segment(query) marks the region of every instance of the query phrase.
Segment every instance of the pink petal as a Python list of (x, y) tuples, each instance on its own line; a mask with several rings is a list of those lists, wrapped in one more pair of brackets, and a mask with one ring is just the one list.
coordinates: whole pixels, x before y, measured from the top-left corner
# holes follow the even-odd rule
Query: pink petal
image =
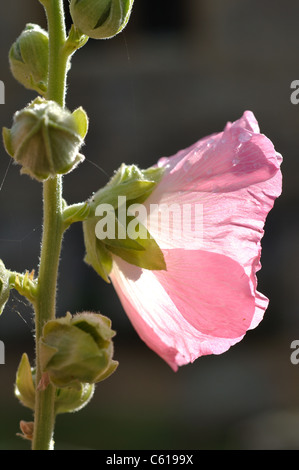
[(245, 334), (251, 323), (255, 310), (255, 297), (252, 291), (250, 281), (243, 268), (236, 262), (230, 258), (219, 254), (199, 250), (193, 251), (178, 249), (163, 251), (168, 271), (157, 271), (156, 276), (183, 317), (193, 326), (202, 333), (224, 338), (235, 338)]
[(160, 159), (157, 165), (166, 167), (166, 174), (163, 179), (163, 188), (160, 187), (162, 194), (175, 191), (200, 191), (217, 192), (234, 191), (250, 185), (265, 181), (275, 174), (281, 162), (281, 156), (276, 152), (272, 143), (267, 137), (259, 133), (258, 125), (252, 113), (247, 110), (241, 118), (232, 124), (228, 123), (223, 132), (204, 138), (185, 150), (179, 152), (173, 157)]
[[(252, 113), (246, 112), (241, 120), (227, 126), (225, 132), (210, 138), (203, 139), (186, 151), (182, 151), (176, 156), (162, 160), (167, 173), (157, 188), (146, 202), (149, 215), (152, 207), (165, 205), (169, 207), (176, 205), (182, 208), (188, 204), (192, 206), (192, 219), (190, 224), (182, 223), (185, 229), (176, 236), (169, 236), (169, 227), (167, 218), (163, 224), (163, 217), (151, 216), (148, 221), (148, 229), (162, 249), (180, 248), (209, 251), (226, 255), (238, 262), (245, 268), (248, 276), (259, 270), (260, 245), (266, 216), (273, 206), (275, 199), (281, 192), (282, 178), (279, 169), (281, 158), (276, 152), (271, 142), (262, 134), (253, 134), (253, 130), (257, 131), (258, 127)], [(201, 206), (202, 214), (202, 224), (199, 228), (195, 218), (195, 206)], [(237, 153), (240, 160), (235, 166), (233, 162)], [(244, 133), (242, 144), (239, 140), (241, 133)], [(213, 141), (209, 148), (209, 141)], [(242, 149), (237, 150), (240, 144)]]
[(126, 312), (136, 330), (145, 343), (175, 369), (179, 366), (193, 361), (200, 356), (208, 354), (219, 354), (227, 350), (232, 345), (240, 341), (252, 323), (255, 312), (255, 299), (251, 292), (249, 280), (238, 264), (221, 255), (183, 250), (170, 250), (164, 253), (169, 268), (167, 272), (141, 270), (115, 257), (111, 279)]

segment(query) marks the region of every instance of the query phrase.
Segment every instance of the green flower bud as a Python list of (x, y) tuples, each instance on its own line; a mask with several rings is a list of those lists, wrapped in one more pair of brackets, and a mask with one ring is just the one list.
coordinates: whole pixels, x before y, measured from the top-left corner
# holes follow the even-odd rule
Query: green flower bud
[(3, 312), (5, 305), (9, 298), (10, 293), (9, 274), (5, 267), (3, 262), (0, 259), (0, 315)]
[(25, 108), (15, 113), (13, 121), (13, 125), (11, 129), (3, 128), (3, 137), (5, 146), (8, 153), (22, 166), (21, 173), (25, 173), (38, 180), (43, 181), (58, 174), (64, 174), (73, 170), (85, 157), (78, 153), (88, 129), (88, 119), (83, 109), (81, 108), (76, 109), (73, 113), (61, 107), (54, 101), (48, 101), (42, 98), (38, 97)]
[(125, 28), (130, 16), (134, 0), (71, 0), (70, 5), (70, 12), (75, 26), (86, 35), (95, 39), (107, 39), (112, 37), (121, 32)]
[(9, 60), (12, 73), (15, 79), (27, 88), (34, 90), (43, 95), (47, 91), (48, 71), (48, 58), (49, 42), (48, 33), (37, 25), (33, 24), (27, 24), (25, 29), (11, 47), (9, 54)]
[[(127, 210), (132, 204), (141, 204), (148, 198), (163, 176), (164, 169), (155, 166), (142, 171), (135, 165), (127, 165), (123, 164), (104, 188), (100, 189), (89, 202), (90, 210), (88, 217), (83, 223), (83, 229), (86, 252), (85, 262), (93, 267), (98, 274), (108, 283), (113, 262), (112, 257), (114, 253), (129, 263), (150, 270), (165, 270), (166, 266), (163, 254), (156, 241), (152, 238), (144, 225), (138, 222), (139, 232), (138, 236), (132, 238), (128, 229), (130, 225), (135, 223), (134, 218)], [(98, 232), (99, 224), (103, 229), (105, 225), (112, 235), (99, 239)]]
[(96, 383), (103, 380), (113, 373), (116, 368), (118, 363), (112, 359), (113, 353), (113, 344), (111, 339), (116, 334), (111, 329), (111, 321), (107, 318), (99, 314), (86, 312), (72, 316), (69, 312), (65, 317), (50, 321), (45, 324), (40, 345), (40, 350), (41, 364), (44, 371), (48, 373), (51, 382), (56, 386), (61, 388), (70, 386), (80, 388), (80, 383)]

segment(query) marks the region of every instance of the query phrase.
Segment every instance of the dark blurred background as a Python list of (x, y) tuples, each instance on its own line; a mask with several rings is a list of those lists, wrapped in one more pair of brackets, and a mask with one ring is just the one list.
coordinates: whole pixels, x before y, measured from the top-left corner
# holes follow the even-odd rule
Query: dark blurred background
[[(64, 179), (64, 195), (69, 203), (84, 200), (105, 183), (122, 162), (133, 163), (146, 167), (209, 134), (223, 129), (227, 121), (238, 119), (247, 108), (254, 112), (264, 133), (270, 138), (283, 156), (284, 191), (267, 220), (263, 242), (262, 269), (259, 275), (259, 290), (270, 298), (270, 305), (261, 326), (247, 334), (244, 340), (222, 355), (204, 357), (174, 373), (165, 363), (144, 345), (130, 325), (111, 286), (106, 284), (83, 262), (84, 250), (81, 227), (77, 223), (66, 234), (63, 246), (58, 297), (59, 313), (94, 310), (111, 317), (116, 334), (115, 357), (120, 363), (118, 371), (108, 380), (98, 386), (92, 402), (78, 414), (58, 416), (55, 437), (59, 449), (299, 449), (299, 367), (290, 363), (291, 341), (299, 339), (298, 236), (299, 107), (290, 103), (291, 81), (299, 79), (299, 1), (263, 0), (135, 0), (132, 17), (124, 33), (109, 41), (91, 41), (73, 57), (66, 105), (71, 109), (82, 105), (90, 117), (90, 128), (83, 151), (87, 158), (79, 168)], [(41, 185), (19, 174), (19, 166), (9, 165), (10, 159), (2, 147), (0, 151), (0, 256), (8, 268), (21, 271), (37, 267), (41, 234)], [(16, 436), (19, 420), (32, 420), (31, 412), (20, 405), (13, 395), (15, 372), (22, 353), (26, 351), (32, 361), (34, 348), (32, 312), (25, 301), (13, 291), (9, 302), (0, 320), (0, 338), (5, 344), (5, 365), (0, 365), (0, 449), (29, 449), (29, 444)], [(0, 105), (0, 125), (10, 127), (13, 113), (35, 97), (35, 93), (25, 90), (11, 77), (7, 57), (9, 48), (28, 22), (34, 22), (46, 27), (43, 8), (37, 0), (9, 0), (0, 17), (0, 79), (5, 83), (5, 104)]]

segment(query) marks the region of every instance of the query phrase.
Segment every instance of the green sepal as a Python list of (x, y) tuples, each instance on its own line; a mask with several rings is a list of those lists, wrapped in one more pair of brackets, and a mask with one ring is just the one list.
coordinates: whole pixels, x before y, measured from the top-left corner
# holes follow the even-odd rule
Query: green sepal
[(65, 413), (76, 412), (80, 410), (88, 404), (92, 398), (94, 393), (95, 388), (94, 384), (84, 383), (80, 383), (76, 388), (72, 387), (56, 388), (55, 405), (55, 415)]
[(15, 272), (10, 272), (10, 288), (13, 288), (19, 292), (19, 294), (25, 297), (33, 304), (36, 300), (37, 293), (38, 287), (38, 280), (34, 278), (34, 270), (30, 273), (26, 270), (24, 274), (19, 273)]
[(22, 356), (17, 372), (16, 376), (15, 391), (16, 396), (23, 405), (33, 410), (34, 410), (35, 406), (35, 386), (33, 378), (32, 371), (27, 354), (25, 352)]
[(65, 206), (63, 209), (62, 218), (65, 230), (68, 227), (72, 224), (77, 222), (81, 222), (87, 219), (88, 216), (90, 211), (90, 207), (88, 203), (87, 202), (75, 204), (68, 206), (66, 202), (65, 201)]
[(0, 259), (0, 315), (1, 315), (8, 300), (10, 295), (9, 271), (6, 270), (4, 263)]
[[(129, 263), (145, 269), (154, 270), (166, 270), (166, 265), (163, 253), (156, 242), (142, 223), (137, 221), (138, 232), (138, 236), (135, 238), (128, 236), (128, 232), (129, 224), (136, 220), (134, 216), (127, 215), (126, 219), (127, 223), (124, 232), (126, 236), (125, 238), (106, 238), (100, 241), (99, 242), (104, 244), (107, 250), (123, 259)], [(118, 225), (119, 221), (116, 217), (116, 226)], [(116, 227), (116, 233), (118, 233)]]
[(160, 181), (164, 173), (164, 168), (152, 167), (146, 170), (141, 170), (135, 165), (128, 165), (122, 164), (104, 188), (102, 188), (95, 194), (91, 200), (94, 207), (100, 204), (109, 204), (116, 208), (118, 207), (118, 197), (120, 196), (125, 197), (127, 202), (139, 204), (143, 203), (150, 195)]
[[(94, 392), (94, 384), (84, 383), (77, 383), (76, 388), (72, 387), (56, 388), (55, 393), (55, 401), (54, 410), (56, 415), (61, 413), (74, 412), (78, 411), (88, 404), (92, 397)], [(23, 405), (33, 410), (35, 409), (35, 384), (36, 372), (35, 368), (31, 368), (27, 354), (25, 352), (22, 356), (16, 375), (15, 390), (14, 389), (15, 395)]]
[(95, 223), (94, 219), (89, 219), (83, 222), (83, 229), (84, 239), (86, 254), (84, 260), (87, 264), (92, 266), (97, 273), (108, 283), (110, 283), (109, 277), (109, 273), (111, 272), (113, 262), (111, 254), (107, 249), (104, 244), (97, 239), (95, 235)]
[(4, 146), (8, 154), (12, 157), (13, 157), (14, 152), (11, 137), (11, 130), (5, 127), (2, 129), (2, 133), (4, 144)]
[(89, 38), (88, 36), (84, 34), (73, 25), (72, 25), (70, 30), (66, 41), (64, 46), (70, 55), (71, 54), (86, 44)]
[[(112, 268), (112, 255), (117, 255), (129, 263), (150, 270), (165, 270), (166, 266), (163, 253), (144, 225), (137, 221), (136, 227), (138, 227), (136, 236), (132, 237), (128, 236), (128, 229), (134, 218), (126, 211), (131, 204), (142, 204), (150, 195), (162, 178), (164, 173), (164, 168), (152, 167), (142, 171), (135, 165), (128, 165), (122, 164), (105, 187), (99, 190), (89, 201), (91, 210), (87, 219), (83, 223), (83, 228), (86, 251), (85, 261), (93, 267), (99, 275), (109, 283), (109, 274)], [(99, 223), (101, 227), (111, 224), (113, 236), (101, 237), (98, 231)], [(97, 207), (106, 204), (108, 209), (106, 216), (98, 216)], [(124, 210), (126, 226), (121, 222), (124, 218), (119, 213)]]
[[(75, 124), (76, 123), (78, 135), (79, 134), (83, 140), (87, 134), (89, 122), (88, 117), (86, 113), (82, 107), (79, 107), (72, 112), (72, 117), (70, 121), (74, 120)], [(70, 128), (72, 126), (72, 122), (71, 121), (71, 125)]]
[[(110, 244), (106, 241), (106, 246), (109, 250), (109, 251), (118, 256), (130, 264), (132, 264), (141, 268), (151, 270), (167, 270), (166, 264), (163, 253), (158, 245), (154, 239), (150, 237), (149, 233), (143, 225), (143, 229), (148, 233), (148, 238), (139, 238), (136, 240), (132, 240), (135, 242), (138, 240), (139, 249), (132, 249), (126, 244), (124, 240), (118, 240), (119, 245)], [(133, 241), (129, 238), (130, 242)]]

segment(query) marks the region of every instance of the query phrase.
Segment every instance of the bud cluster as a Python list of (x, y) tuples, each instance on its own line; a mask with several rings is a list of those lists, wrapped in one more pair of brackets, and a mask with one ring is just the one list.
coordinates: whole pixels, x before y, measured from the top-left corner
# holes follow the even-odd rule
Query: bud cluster
[(36, 383), (36, 370), (30, 366), (28, 356), (23, 354), (16, 376), (15, 393), (18, 399), (27, 407), (34, 409), (36, 390), (42, 390), (46, 388), (49, 382), (56, 387), (55, 408), (55, 414), (77, 411), (87, 404), (93, 396), (94, 384), (102, 381), (110, 376), (118, 366), (118, 362), (112, 359), (114, 350), (112, 340), (115, 333), (111, 328), (111, 321), (106, 317), (99, 314), (88, 312), (84, 312), (73, 316), (69, 312), (65, 317), (50, 321), (45, 324), (42, 337), (39, 345), (40, 351), (40, 357), (43, 374), (40, 383)]

